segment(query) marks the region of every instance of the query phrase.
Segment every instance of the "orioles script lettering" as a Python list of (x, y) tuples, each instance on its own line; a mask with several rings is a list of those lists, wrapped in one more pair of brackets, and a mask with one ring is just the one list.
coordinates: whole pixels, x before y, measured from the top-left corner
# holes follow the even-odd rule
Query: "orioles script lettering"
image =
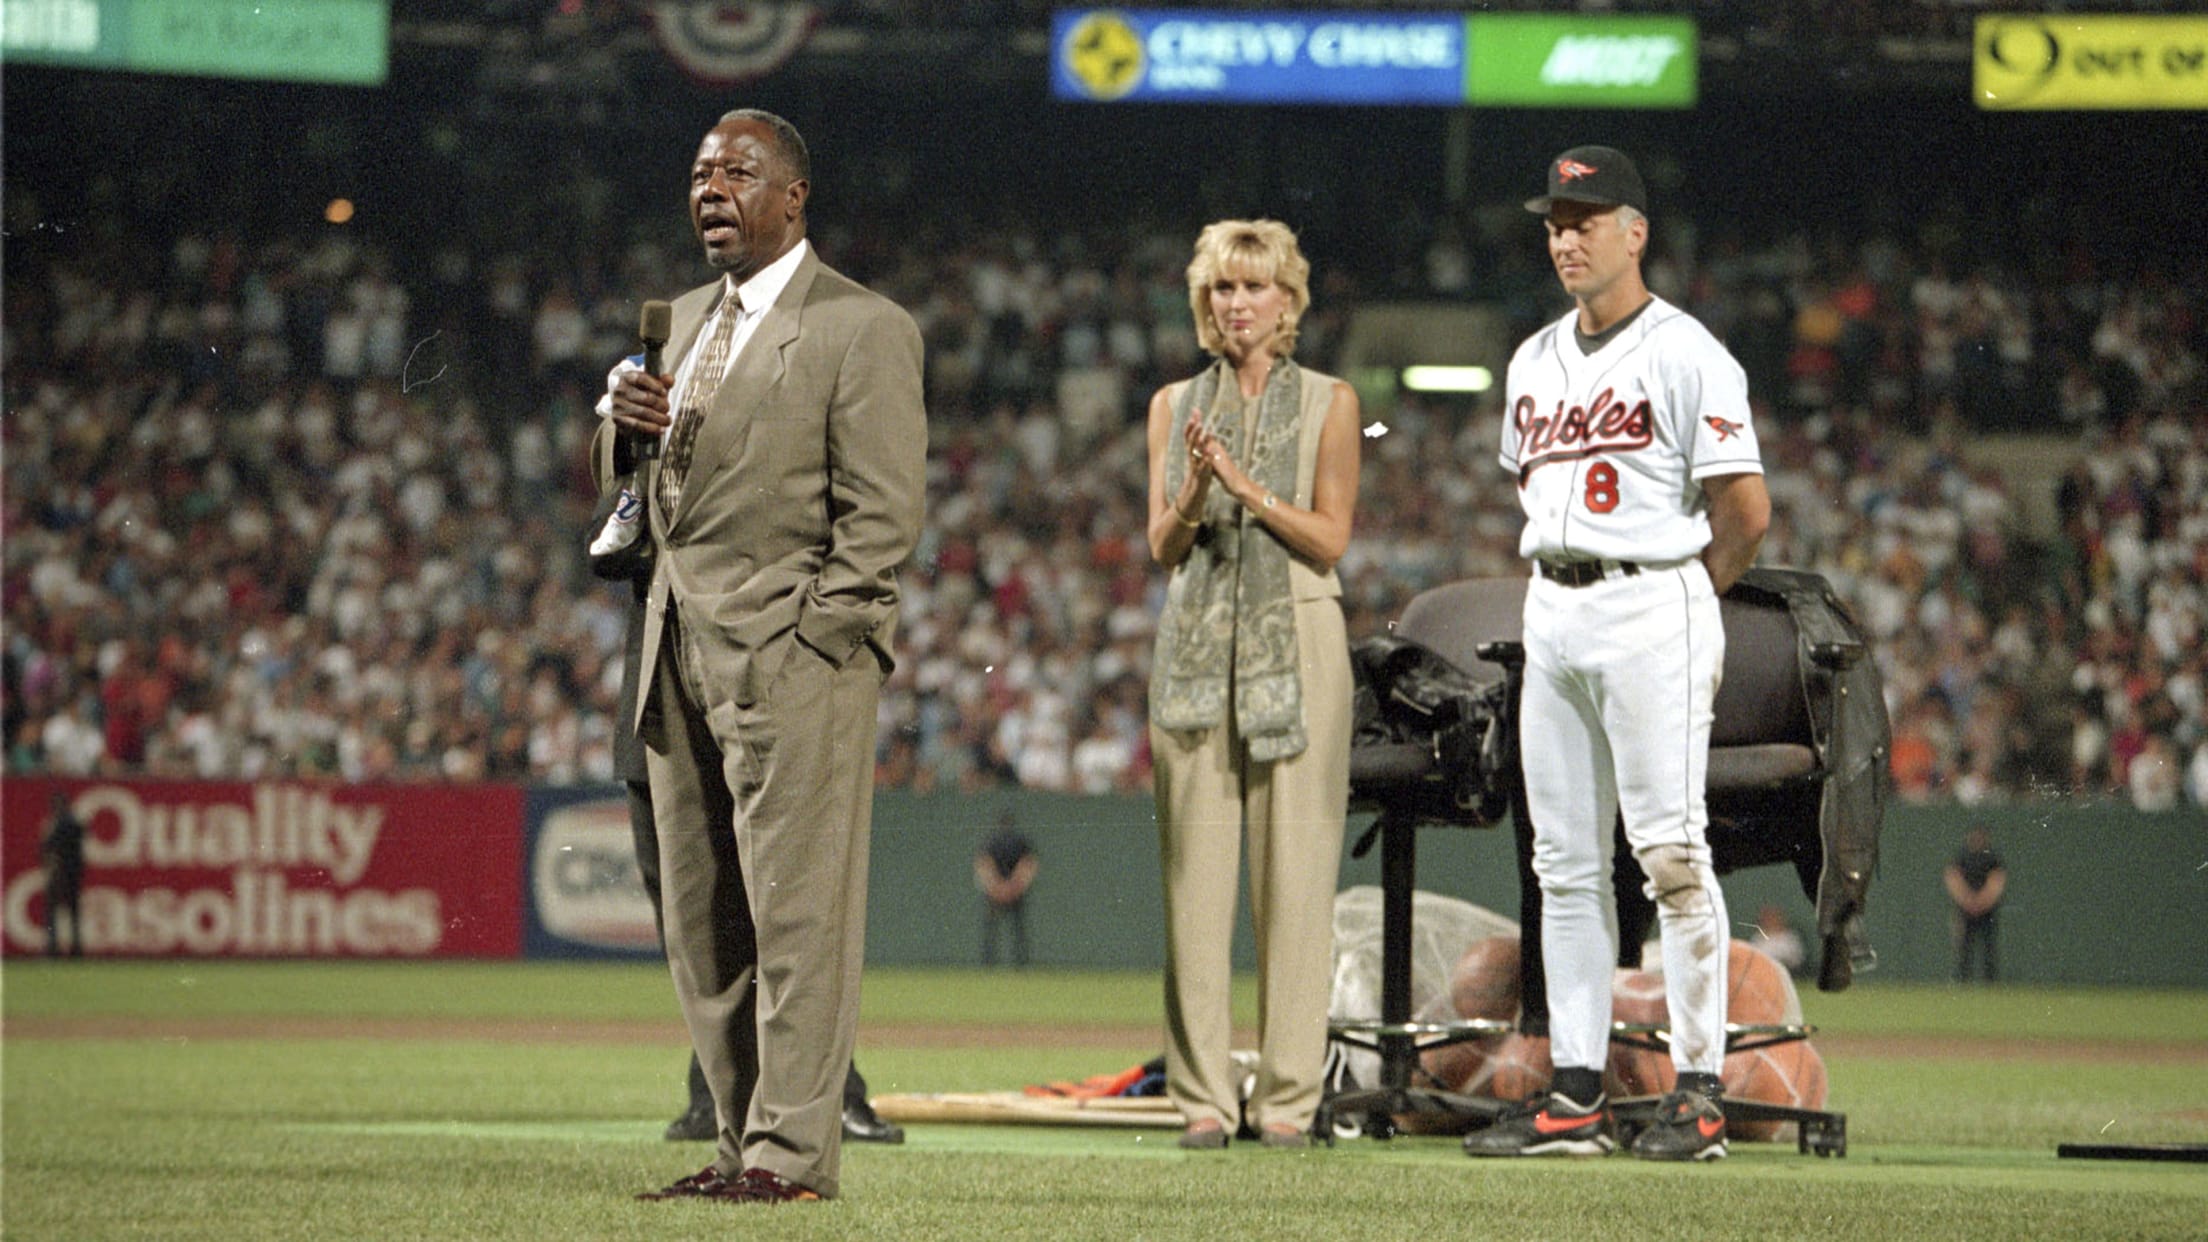
[(1518, 458), (1522, 479), (1538, 466), (1549, 461), (1574, 459), (1596, 453), (1635, 450), (1652, 443), (1653, 419), (1650, 403), (1645, 399), (1631, 406), (1616, 397), (1613, 389), (1605, 389), (1585, 405), (1567, 405), (1560, 400), (1552, 414), (1539, 416), (1532, 396), (1521, 396), (1513, 408), (1513, 426), (1518, 436)]

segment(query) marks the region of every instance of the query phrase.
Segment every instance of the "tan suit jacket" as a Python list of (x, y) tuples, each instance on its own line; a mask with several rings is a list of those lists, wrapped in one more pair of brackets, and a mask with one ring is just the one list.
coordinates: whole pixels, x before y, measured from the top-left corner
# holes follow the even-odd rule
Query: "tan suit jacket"
[[(809, 252), (741, 348), (699, 426), (676, 512), (666, 515), (657, 495), (662, 461), (647, 460), (640, 477), (658, 562), (645, 604), (637, 714), (659, 835), (664, 924), (670, 972), (721, 1123), (717, 1166), (725, 1175), (760, 1166), (829, 1197), (839, 1192), (842, 1090), (855, 1037), (863, 943), (876, 709), (899, 605), (895, 569), (917, 542), (922, 518), (926, 437), (920, 333), (906, 312), (828, 268)], [(693, 348), (722, 287), (718, 281), (674, 301), (670, 360)], [(604, 424), (592, 449), (601, 487), (613, 486), (614, 425)]]
[[(640, 685), (652, 686), (668, 608), (678, 606), (707, 650), (712, 689), (740, 706), (753, 704), (798, 636), (839, 667), (866, 646), (887, 664), (899, 600), (893, 571), (917, 542), (923, 512), (925, 428), (920, 334), (903, 309), (827, 267), (810, 251), (729, 369), (699, 431), (677, 511), (669, 522), (655, 494), (662, 459), (647, 460), (641, 481), (660, 555), (647, 602)], [(723, 288), (717, 280), (675, 300), (667, 358), (680, 359), (690, 350)], [(610, 421), (601, 424), (591, 454), (601, 491), (616, 484), (612, 452), (615, 429)], [(637, 725), (653, 715), (652, 694), (639, 694)]]

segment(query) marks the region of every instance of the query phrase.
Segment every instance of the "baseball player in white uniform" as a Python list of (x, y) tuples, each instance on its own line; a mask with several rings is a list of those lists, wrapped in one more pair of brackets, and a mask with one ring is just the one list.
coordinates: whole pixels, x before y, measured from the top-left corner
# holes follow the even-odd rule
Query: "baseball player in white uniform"
[(1509, 365), (1501, 463), (1514, 479), (1527, 519), (1519, 551), (1534, 563), (1522, 620), (1526, 662), (1520, 717), (1521, 752), (1543, 905), (1541, 922), (1554, 1075), (1549, 1090), (1465, 1140), (1471, 1155), (1604, 1154), (1617, 1146), (1603, 1086), (1618, 935), (1610, 878), (1617, 814), (1657, 905), (1677, 1089), (1661, 1099), (1658, 1119), (1634, 1140), (1634, 1154), (1651, 1159), (1710, 1160), (1726, 1154), (1721, 1094), (1729, 925), (1706, 839), (1706, 758), (1724, 647), (1718, 597), (1752, 562), (1770, 517), (1743, 369), (1700, 322), (1647, 291), (1640, 266), (1649, 235), (1644, 184), (1628, 157), (1604, 146), (1569, 149), (1550, 163), (1547, 194), (1526, 204), (1545, 219), (1550, 259), (1575, 308), (1522, 344)]

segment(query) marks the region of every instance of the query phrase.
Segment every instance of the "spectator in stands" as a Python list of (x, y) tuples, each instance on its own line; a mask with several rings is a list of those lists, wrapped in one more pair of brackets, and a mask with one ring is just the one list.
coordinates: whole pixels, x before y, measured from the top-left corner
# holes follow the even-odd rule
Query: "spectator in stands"
[(2185, 775), (2185, 790), (2188, 801), (2197, 810), (2208, 810), (2208, 738), (2204, 738), (2193, 747)]
[(1218, 361), (1194, 378), (1159, 389), (1149, 411), (1149, 546), (1173, 577), (1159, 624), (1151, 688), (1151, 736), (1166, 899), (1167, 1089), (1186, 1121), (1182, 1147), (1222, 1149), (1242, 1114), (1239, 1074), (1230, 1063), (1229, 960), (1241, 836), (1248, 831), (1251, 899), (1263, 977), (1257, 1070), (1247, 1120), (1269, 1147), (1306, 1144), (1321, 1093), (1334, 891), (1348, 791), (1350, 676), (1336, 565), (1348, 544), (1358, 488), (1360, 414), (1350, 386), (1293, 362), (1299, 321), (1310, 303), (1308, 263), (1288, 229), (1277, 222), (1229, 220), (1209, 225), (1199, 237), (1186, 275), (1199, 341)]
[(2140, 753), (2131, 759), (2127, 776), (2128, 791), (2133, 806), (2142, 811), (2159, 813), (2173, 810), (2179, 805), (2183, 778), (2178, 759), (2169, 742), (2161, 734), (2149, 733), (2144, 739)]

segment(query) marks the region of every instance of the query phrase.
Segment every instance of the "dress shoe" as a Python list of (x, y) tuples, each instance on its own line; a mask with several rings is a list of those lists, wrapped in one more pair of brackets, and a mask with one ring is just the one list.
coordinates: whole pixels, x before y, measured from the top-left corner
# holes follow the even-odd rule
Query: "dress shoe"
[(842, 1112), (843, 1135), (847, 1140), (891, 1144), (899, 1144), (905, 1142), (905, 1131), (901, 1126), (881, 1118), (868, 1103), (862, 1101), (855, 1104), (847, 1103)]
[(659, 1191), (642, 1193), (635, 1196), (638, 1200), (649, 1201), (703, 1197), (710, 1198), (725, 1197), (734, 1183), (710, 1164), (698, 1172), (680, 1179)]
[(732, 1178), (724, 1176), (714, 1166), (708, 1165), (697, 1173), (681, 1179), (661, 1190), (637, 1195), (638, 1200), (651, 1201), (697, 1198), (736, 1203), (810, 1201), (822, 1199), (818, 1193), (762, 1168), (749, 1168)]
[(723, 1193), (715, 1196), (741, 1202), (773, 1202), (818, 1201), (823, 1197), (814, 1191), (763, 1168), (753, 1167), (744, 1170), (727, 1185), (728, 1189)]
[(717, 1138), (718, 1130), (716, 1113), (711, 1099), (708, 1097), (702, 1101), (694, 1101), (686, 1112), (669, 1123), (662, 1136), (668, 1141), (709, 1141)]
[(1200, 1123), (1186, 1128), (1178, 1140), (1178, 1146), (1185, 1150), (1208, 1151), (1225, 1149), (1229, 1143), (1229, 1136), (1226, 1130), (1216, 1123)]

